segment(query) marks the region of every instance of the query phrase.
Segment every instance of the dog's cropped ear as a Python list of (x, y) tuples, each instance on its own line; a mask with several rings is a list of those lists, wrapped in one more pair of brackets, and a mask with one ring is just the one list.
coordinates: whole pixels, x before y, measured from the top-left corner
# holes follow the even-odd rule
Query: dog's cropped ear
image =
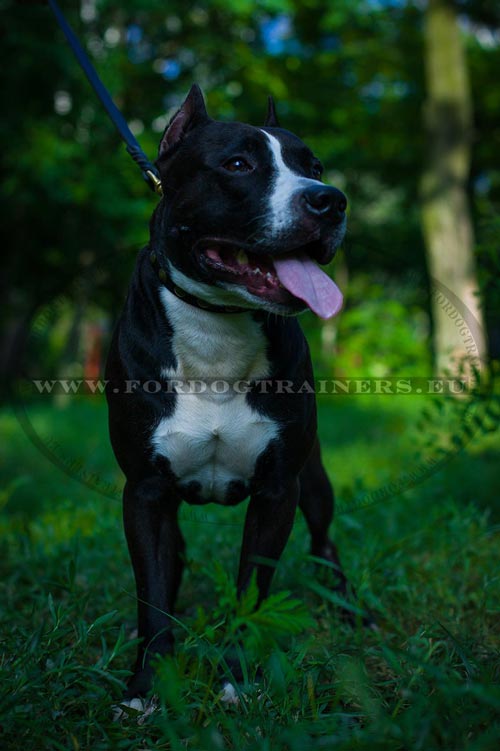
[(264, 125), (268, 127), (280, 127), (279, 121), (277, 117), (274, 100), (272, 96), (268, 96), (268, 109), (266, 119)]
[(159, 158), (163, 157), (171, 148), (182, 140), (188, 132), (198, 125), (210, 121), (205, 105), (203, 95), (199, 86), (195, 84), (193, 84), (185, 100), (179, 109), (171, 119), (162, 137), (159, 148)]

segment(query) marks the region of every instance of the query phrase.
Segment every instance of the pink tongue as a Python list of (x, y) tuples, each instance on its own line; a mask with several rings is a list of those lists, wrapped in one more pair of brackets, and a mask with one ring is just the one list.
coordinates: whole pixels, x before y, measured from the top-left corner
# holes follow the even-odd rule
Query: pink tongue
[(313, 260), (304, 254), (293, 257), (273, 259), (274, 266), (281, 283), (292, 295), (306, 302), (310, 309), (324, 320), (330, 318), (339, 312), (343, 303), (343, 295), (335, 283), (330, 278)]

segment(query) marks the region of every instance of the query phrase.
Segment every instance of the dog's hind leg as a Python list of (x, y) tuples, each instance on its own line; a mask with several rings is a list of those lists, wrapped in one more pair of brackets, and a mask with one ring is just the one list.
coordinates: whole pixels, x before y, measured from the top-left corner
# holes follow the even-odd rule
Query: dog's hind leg
[(300, 474), (300, 489), (299, 506), (305, 517), (311, 536), (311, 554), (328, 562), (333, 570), (335, 580), (333, 588), (346, 598), (352, 591), (342, 568), (336, 546), (329, 537), (328, 531), (333, 518), (334, 508), (334, 496), (333, 489), (323, 466), (318, 438), (316, 438), (315, 444), (309, 457)]
[(171, 617), (183, 570), (184, 541), (177, 521), (177, 511), (180, 500), (172, 494), (168, 483), (163, 477), (154, 476), (137, 483), (127, 482), (124, 492), (124, 522), (126, 537), (134, 569), (137, 590), (138, 636), (143, 640), (139, 646), (135, 669), (127, 687), (127, 697), (143, 696), (151, 689), (153, 674), (151, 659), (156, 654), (163, 655), (173, 650), (173, 638)]

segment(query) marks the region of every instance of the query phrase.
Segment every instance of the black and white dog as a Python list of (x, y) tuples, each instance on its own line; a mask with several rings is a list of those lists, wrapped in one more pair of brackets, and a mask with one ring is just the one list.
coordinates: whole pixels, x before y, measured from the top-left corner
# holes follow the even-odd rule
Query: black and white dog
[[(150, 221), (150, 245), (140, 253), (123, 313), (116, 328), (107, 365), (110, 430), (113, 449), (127, 480), (124, 492), (124, 524), (137, 585), (139, 650), (134, 672), (128, 686), (128, 697), (144, 695), (152, 686), (151, 658), (173, 650), (171, 619), (182, 573), (185, 546), (177, 518), (180, 503), (234, 505), (250, 497), (244, 529), (237, 585), (241, 593), (255, 571), (261, 600), (267, 595), (274, 569), (261, 559), (278, 561), (290, 534), (298, 504), (304, 514), (312, 537), (312, 553), (335, 565), (340, 590), (346, 591), (346, 581), (328, 531), (333, 513), (333, 494), (322, 463), (317, 439), (315, 397), (310, 388), (294, 392), (293, 384), (313, 383), (309, 349), (295, 316), (309, 307), (324, 319), (336, 314), (342, 305), (342, 294), (318, 265), (330, 262), (344, 236), (346, 199), (340, 191), (321, 182), (321, 163), (298, 137), (279, 126), (271, 99), (265, 127), (214, 121), (208, 116), (200, 89), (195, 85), (163, 134), (157, 163), (164, 194)], [(186, 382), (205, 385), (186, 394)], [(206, 386), (218, 380), (217, 389)]]

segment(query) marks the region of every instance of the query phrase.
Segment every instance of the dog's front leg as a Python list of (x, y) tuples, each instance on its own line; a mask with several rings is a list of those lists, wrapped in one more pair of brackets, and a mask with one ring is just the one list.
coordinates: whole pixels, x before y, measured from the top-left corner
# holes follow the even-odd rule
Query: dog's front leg
[(164, 478), (156, 476), (135, 483), (127, 482), (124, 492), (124, 523), (126, 536), (135, 575), (137, 593), (138, 635), (142, 640), (139, 646), (134, 673), (128, 684), (127, 697), (134, 697), (146, 694), (151, 688), (153, 675), (151, 660), (156, 653), (162, 655), (172, 651), (173, 645), (172, 623), (169, 614), (173, 613), (174, 605), (182, 574), (185, 544), (177, 521), (177, 512), (180, 501)]
[(242, 593), (248, 585), (251, 579), (252, 572), (256, 569), (257, 573), (256, 578), (259, 593), (258, 604), (267, 596), (274, 572), (275, 566), (259, 562), (258, 558), (263, 558), (278, 562), (289, 537), (292, 528), (299, 497), (299, 484), (296, 478), (277, 492), (274, 488), (272, 492), (261, 491), (253, 495), (250, 500), (246, 515), (238, 576), (238, 594)]

